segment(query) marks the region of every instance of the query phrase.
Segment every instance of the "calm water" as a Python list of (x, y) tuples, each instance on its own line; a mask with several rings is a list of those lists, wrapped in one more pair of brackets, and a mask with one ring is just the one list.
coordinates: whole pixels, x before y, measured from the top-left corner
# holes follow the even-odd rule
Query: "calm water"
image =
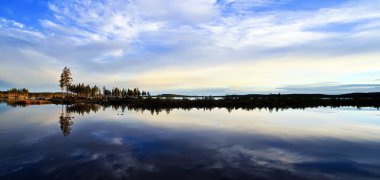
[(264, 110), (255, 110), (251, 111), (237, 110), (229, 112), (225, 109), (203, 110), (173, 110), (168, 114), (164, 111), (158, 114), (145, 111), (125, 110), (110, 108), (91, 107), (97, 112), (86, 109), (67, 108), (55, 105), (47, 105), (23, 107), (12, 107), (0, 103), (0, 179), (365, 179), (380, 179), (380, 111), (373, 109), (340, 108), (336, 109), (325, 108), (271, 112)]

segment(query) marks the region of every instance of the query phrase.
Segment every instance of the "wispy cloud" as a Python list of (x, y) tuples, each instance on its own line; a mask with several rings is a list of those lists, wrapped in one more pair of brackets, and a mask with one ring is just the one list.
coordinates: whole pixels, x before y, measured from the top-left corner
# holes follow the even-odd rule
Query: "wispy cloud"
[(13, 20), (8, 20), (4, 18), (0, 18), (0, 27), (8, 27), (12, 26), (10, 27), (14, 26), (12, 27), (23, 28), (24, 26), (24, 24), (18, 22)]

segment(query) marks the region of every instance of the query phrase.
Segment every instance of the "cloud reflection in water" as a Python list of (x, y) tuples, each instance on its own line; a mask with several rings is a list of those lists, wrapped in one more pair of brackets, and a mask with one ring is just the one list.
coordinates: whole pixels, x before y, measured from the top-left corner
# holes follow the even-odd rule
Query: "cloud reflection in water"
[[(0, 138), (7, 145), (0, 145), (0, 179), (21, 179), (25, 178), (52, 179), (81, 179), (85, 178), (116, 179), (166, 179), (173, 178), (208, 179), (250, 179), (254, 178), (267, 179), (279, 178), (284, 179), (306, 178), (311, 179), (337, 179), (380, 178), (380, 163), (377, 159), (379, 156), (380, 142), (377, 136), (377, 130), (380, 126), (374, 119), (374, 111), (359, 111), (351, 109), (331, 109), (325, 110), (333, 113), (324, 113), (324, 109), (290, 110), (271, 114), (265, 111), (256, 111), (244, 112), (240, 110), (225, 114), (221, 110), (205, 111), (193, 110), (186, 112), (178, 110), (167, 114), (152, 115), (148, 113), (126, 111), (124, 116), (117, 115), (121, 110), (102, 109), (96, 113), (82, 114), (70, 113), (74, 117), (70, 135), (64, 137), (57, 123), (61, 107), (51, 106), (33, 106), (31, 112), (24, 109), (9, 109), (18, 113), (16, 114), (4, 111), (3, 129), (13, 126), (12, 131), (2, 131), (7, 135)], [(31, 118), (33, 123), (19, 122), (15, 127), (10, 118)], [(50, 116), (43, 114), (53, 113), (57, 115), (54, 121), (49, 120)], [(317, 127), (328, 127), (325, 134)], [(31, 116), (32, 112), (39, 112), (38, 118)], [(348, 127), (352, 134), (348, 134), (343, 128)], [(292, 132), (285, 132), (286, 128), (291, 128)], [(327, 132), (333, 130), (346, 133)], [(55, 129), (55, 133), (50, 132), (51, 127)], [(365, 137), (361, 131), (368, 131)], [(343, 121), (351, 124), (342, 124)], [(41, 137), (37, 141), (35, 137)]]

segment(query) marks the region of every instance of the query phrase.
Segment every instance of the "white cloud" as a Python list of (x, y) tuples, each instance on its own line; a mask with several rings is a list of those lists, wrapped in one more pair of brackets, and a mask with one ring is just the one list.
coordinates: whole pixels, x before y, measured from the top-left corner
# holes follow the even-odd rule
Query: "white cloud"
[(46, 26), (56, 29), (61, 30), (64, 25), (67, 33), (72, 36), (79, 35), (85, 40), (118, 40), (122, 39), (131, 40), (139, 35), (139, 33), (149, 31), (155, 31), (159, 29), (161, 25), (157, 22), (151, 22), (143, 20), (138, 16), (135, 6), (132, 1), (124, 0), (120, 0), (112, 1), (108, 0), (98, 1), (84, 1), (75, 0), (71, 1), (56, 1), (53, 3), (49, 3), (49, 7), (54, 13), (54, 17), (56, 17), (56, 24), (48, 20), (44, 20), (42, 23)]
[(0, 35), (2, 35), (19, 39), (22, 39), (27, 41), (32, 40), (37, 40), (45, 37), (44, 36), (41, 32), (35, 30), (23, 28), (25, 27), (25, 25), (21, 23), (16, 21), (3, 18), (0, 17)]
[(225, 10), (227, 10), (231, 12), (229, 13), (236, 14), (241, 14), (250, 13), (253, 11), (249, 9), (251, 9), (255, 7), (262, 7), (267, 6), (272, 4), (276, 4), (283, 3), (284, 0), (275, 0), (277, 1), (271, 0), (220, 0), (218, 4), (222, 11)]
[(242, 15), (223, 16), (221, 6), (247, 7), (268, 5), (275, 2), (263, 0), (248, 1), (244, 0), (236, 1), (222, 1), (217, 4), (214, 0), (204, 1), (197, 0), (185, 1), (172, 1), (160, 0), (148, 1), (144, 0), (138, 1), (120, 0), (114, 1), (104, 0), (102, 1), (75, 1), (50, 3), (50, 8), (58, 18), (56, 23), (48, 20), (41, 21), (44, 25), (73, 36), (78, 35), (84, 38), (83, 40), (112, 40), (123, 39), (132, 42), (140, 42), (141, 36), (144, 32), (161, 35), (157, 36), (168, 41), (174, 39), (178, 42), (188, 42), (187, 35), (191, 35), (191, 40), (200, 43), (209, 39), (207, 46), (217, 46), (237, 49), (252, 46), (258, 48), (286, 47), (300, 44), (304, 44), (343, 36), (343, 34), (332, 32), (317, 31), (312, 29), (332, 24), (359, 22), (370, 20), (377, 22), (380, 17), (380, 13), (376, 11), (378, 4), (362, 3), (356, 4), (348, 3), (340, 6), (310, 11), (289, 11), (281, 10), (276, 12), (250, 13)]
[(216, 18), (219, 14), (217, 7), (215, 4), (217, 2), (214, 0), (189, 0), (185, 1), (181, 0), (136, 0), (136, 6), (139, 10), (139, 14), (143, 17), (147, 19), (154, 20), (163, 21), (167, 23), (202, 23), (210, 21), (214, 18)]
[[(253, 46), (263, 48), (291, 46), (299, 44), (307, 44), (315, 41), (333, 38), (343, 38), (348, 34), (338, 33), (332, 31), (323, 32), (312, 29), (333, 24), (335, 26), (339, 27), (339, 24), (350, 23), (363, 23), (359, 25), (372, 29), (371, 27), (377, 27), (376, 25), (380, 20), (380, 12), (376, 10), (380, 7), (380, 4), (360, 3), (354, 5), (350, 4), (337, 7), (326, 8), (312, 11), (282, 11), (250, 14), (241, 16), (232, 16), (224, 17), (212, 24), (207, 24), (202, 26), (209, 31), (212, 38), (216, 44), (222, 47), (237, 48), (242, 48), (248, 46)], [(367, 25), (364, 21), (373, 20)], [(349, 32), (352, 33), (364, 33), (361, 31)]]
[(7, 27), (11, 26), (19, 28), (23, 28), (24, 26), (25, 25), (21, 23), (16, 21), (10, 20), (3, 18), (0, 17), (0, 27)]

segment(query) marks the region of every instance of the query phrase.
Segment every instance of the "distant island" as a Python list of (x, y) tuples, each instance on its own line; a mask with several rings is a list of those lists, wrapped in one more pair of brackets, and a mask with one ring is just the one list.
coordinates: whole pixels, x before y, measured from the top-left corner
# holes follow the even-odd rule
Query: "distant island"
[(236, 95), (214, 96), (192, 96), (172, 94), (163, 94), (152, 96), (149, 91), (141, 90), (138, 88), (131, 89), (114, 87), (110, 90), (105, 87), (101, 89), (96, 85), (93, 86), (82, 83), (72, 84), (73, 79), (69, 68), (65, 67), (60, 77), (59, 86), (62, 92), (30, 92), (25, 88), (19, 89), (13, 88), (6, 91), (0, 91), (0, 96), (3, 100), (7, 101), (9, 105), (20, 106), (24, 106), (38, 104), (77, 104), (81, 103), (105, 105), (116, 105), (127, 106), (133, 108), (160, 109), (175, 108), (220, 108), (235, 109), (239, 108), (246, 109), (262, 108), (277, 109), (297, 108), (318, 107), (340, 107), (344, 106), (365, 107), (371, 107), (380, 108), (380, 92), (362, 93), (354, 93), (337, 95), (315, 94), (258, 94)]

